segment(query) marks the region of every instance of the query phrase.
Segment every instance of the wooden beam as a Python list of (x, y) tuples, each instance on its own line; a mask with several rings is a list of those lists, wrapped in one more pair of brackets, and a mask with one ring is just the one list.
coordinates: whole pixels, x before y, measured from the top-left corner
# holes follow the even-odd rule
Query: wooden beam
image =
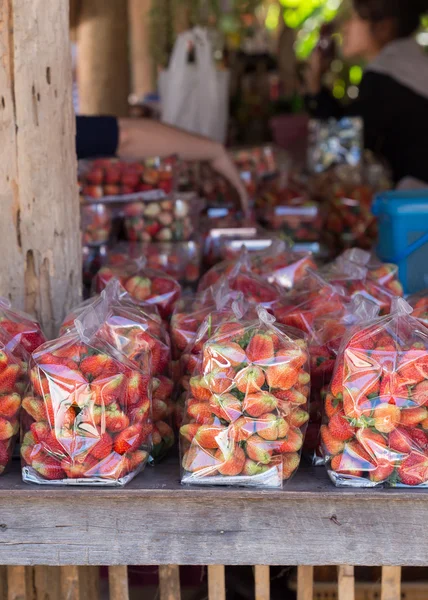
[(381, 600), (401, 600), (401, 567), (391, 566), (384, 566), (382, 569), (381, 598)]
[(254, 569), (255, 585), (255, 600), (270, 600), (270, 567), (263, 565), (255, 565)]
[(109, 596), (110, 600), (129, 600), (129, 592), (128, 575), (127, 566), (109, 566)]
[(78, 48), (77, 67), (79, 94), (79, 107), (82, 114), (94, 115), (99, 114), (110, 114), (118, 116), (126, 116), (128, 112), (128, 98), (130, 89), (129, 78), (128, 33), (128, 23), (127, 2), (123, 0), (85, 0), (81, 7), (77, 32), (77, 44)]
[(314, 580), (314, 567), (310, 566), (298, 566), (297, 587), (297, 600), (313, 600)]
[(225, 577), (225, 565), (209, 565), (208, 568), (208, 600), (226, 600)]
[(154, 67), (150, 52), (150, 16), (153, 0), (128, 0), (128, 7), (130, 38), (131, 66), (132, 91), (133, 95), (140, 100), (144, 99), (144, 96), (153, 90), (154, 74)]
[(80, 299), (81, 279), (80, 237), (75, 145), (75, 119), (72, 106), (71, 67), (68, 3), (42, 0), (4, 0), (0, 5), (0, 125), (3, 143), (0, 148), (0, 198), (2, 209), (0, 224), (0, 294), (9, 297), (13, 304), (25, 309), (39, 318), (48, 336), (53, 335), (65, 312)]
[(181, 600), (180, 579), (179, 565), (159, 565), (159, 582), (160, 600)]
[(338, 600), (355, 600), (355, 586), (354, 567), (350, 565), (339, 565), (338, 568)]

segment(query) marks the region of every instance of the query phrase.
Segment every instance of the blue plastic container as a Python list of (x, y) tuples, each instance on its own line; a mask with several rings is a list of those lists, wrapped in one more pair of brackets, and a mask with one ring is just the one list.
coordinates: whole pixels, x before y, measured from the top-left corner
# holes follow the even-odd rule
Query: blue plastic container
[(373, 213), (378, 217), (379, 225), (379, 240), (377, 250), (378, 257), (385, 262), (391, 262), (398, 265), (400, 278), (406, 293), (414, 293), (428, 287), (428, 189), (415, 191), (398, 191), (382, 193), (376, 197), (373, 206)]

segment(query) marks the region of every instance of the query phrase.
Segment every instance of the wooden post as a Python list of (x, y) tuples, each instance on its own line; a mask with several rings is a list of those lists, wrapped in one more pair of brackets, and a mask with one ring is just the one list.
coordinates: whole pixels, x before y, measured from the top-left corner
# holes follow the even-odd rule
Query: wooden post
[(109, 566), (109, 594), (110, 600), (129, 600), (129, 592), (128, 577), (127, 566)]
[(0, 149), (0, 198), (2, 209), (0, 223), (0, 294), (9, 298), (15, 305), (25, 309), (39, 318), (48, 336), (53, 335), (65, 312), (81, 298), (81, 263), (75, 143), (75, 119), (72, 106), (71, 59), (69, 40), (69, 2), (58, 2), (54, 0), (3, 0), (0, 4), (0, 128), (3, 142)]
[(132, 92), (140, 101), (147, 94), (153, 90), (154, 66), (150, 54), (150, 14), (153, 0), (128, 0), (128, 7), (130, 38), (131, 64), (132, 84)]
[(82, 114), (112, 114), (118, 116), (126, 116), (128, 112), (129, 78), (128, 33), (128, 25), (127, 4), (126, 0), (85, 0), (81, 6), (77, 31), (78, 57), (78, 66), (79, 106)]
[(159, 565), (159, 596), (160, 600), (181, 600), (180, 577), (179, 565)]

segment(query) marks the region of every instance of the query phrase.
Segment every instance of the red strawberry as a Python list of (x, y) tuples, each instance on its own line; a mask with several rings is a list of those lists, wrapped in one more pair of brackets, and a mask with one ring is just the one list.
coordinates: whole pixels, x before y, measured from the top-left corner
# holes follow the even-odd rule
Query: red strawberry
[(243, 411), (241, 403), (236, 397), (231, 394), (226, 393), (221, 395), (212, 395), (210, 399), (210, 409), (213, 414), (222, 419), (230, 423), (235, 421), (241, 416)]
[(112, 376), (117, 375), (119, 370), (116, 361), (108, 355), (101, 353), (85, 357), (80, 364), (80, 370), (86, 379), (91, 378), (89, 379), (93, 380), (101, 376), (105, 379)]
[(413, 427), (421, 423), (428, 418), (428, 409), (424, 406), (417, 406), (419, 407), (405, 409), (401, 410), (400, 424), (407, 427)]
[(102, 460), (107, 457), (111, 453), (113, 446), (113, 442), (111, 436), (105, 432), (100, 437), (99, 441), (91, 448), (90, 453), (93, 457), (99, 460)]
[(8, 463), (11, 457), (11, 455), (9, 447), (9, 443), (3, 444), (5, 443), (0, 443), (0, 474), (4, 469)]
[(17, 364), (9, 364), (0, 374), (0, 392), (4, 394), (13, 392), (18, 378), (21, 372), (21, 367)]
[(238, 445), (234, 445), (233, 448), (230, 448), (225, 452), (219, 449), (215, 455), (216, 459), (221, 463), (217, 465), (217, 469), (220, 474), (226, 476), (236, 476), (240, 474), (244, 467), (246, 458), (243, 449)]
[(291, 426), (301, 428), (309, 419), (309, 413), (302, 409), (298, 408), (290, 413), (287, 418), (288, 421)]
[(246, 349), (246, 354), (249, 361), (258, 364), (268, 364), (274, 357), (274, 346), (272, 338), (268, 333), (256, 333), (251, 340)]
[(227, 428), (217, 425), (201, 425), (198, 430), (194, 438), (194, 442), (198, 443), (202, 447), (206, 449), (216, 449), (220, 447), (218, 439), (222, 437), (221, 435)]
[(21, 404), (21, 397), (18, 393), (9, 394), (0, 396), (0, 416), (5, 417), (9, 419), (13, 418), (18, 412)]
[(153, 384), (153, 399), (159, 399), (165, 401), (170, 400), (172, 395), (173, 389), (173, 382), (168, 378), (164, 376), (159, 376), (156, 381), (159, 383)]
[(180, 431), (180, 435), (190, 442), (192, 442), (192, 441), (201, 425), (200, 425), (196, 423), (191, 423), (181, 426)]
[(152, 415), (153, 421), (163, 420), (163, 419), (167, 418), (168, 414), (168, 407), (167, 403), (160, 400), (154, 399), (153, 398), (152, 405)]
[(257, 392), (259, 393), (247, 395), (243, 402), (242, 408), (249, 416), (254, 417), (260, 417), (260, 416), (273, 411), (277, 408), (278, 404), (278, 400), (272, 395), (266, 392)]
[(330, 431), (332, 435), (335, 439), (343, 441), (347, 441), (354, 437), (355, 433), (355, 428), (351, 426), (349, 422), (346, 418), (344, 412), (338, 412), (332, 416), (329, 422), (328, 426)]
[(159, 433), (161, 437), (163, 444), (168, 448), (172, 447), (174, 443), (175, 439), (174, 433), (172, 429), (169, 424), (163, 421), (157, 421), (153, 429), (153, 433), (156, 428), (157, 433)]
[(423, 484), (428, 481), (428, 457), (418, 452), (411, 452), (398, 468), (398, 473), (401, 480), (402, 484), (410, 486), (415, 486)]
[(419, 429), (410, 429), (410, 435), (412, 439), (414, 448), (425, 452), (426, 455), (428, 447), (428, 435), (423, 431)]
[(329, 392), (326, 396), (324, 403), (324, 409), (327, 417), (330, 418), (341, 410), (342, 406), (342, 403), (330, 393)]
[(40, 369), (35, 366), (30, 372), (30, 379), (36, 395), (42, 396), (50, 393), (49, 382)]
[(127, 428), (129, 424), (129, 419), (120, 409), (117, 404), (112, 404), (104, 410), (105, 420), (105, 424), (108, 431), (115, 433), (120, 432)]
[(187, 410), (188, 415), (197, 423), (201, 425), (204, 424), (210, 424), (212, 421), (212, 415), (209, 403), (197, 403), (195, 404), (188, 405)]
[(242, 471), (242, 475), (246, 476), (251, 477), (261, 474), (265, 472), (269, 469), (268, 465), (263, 465), (252, 460), (246, 459), (243, 470)]
[(291, 426), (285, 438), (281, 439), (278, 439), (276, 443), (277, 445), (276, 447), (280, 453), (291, 453), (298, 452), (301, 448), (303, 444), (303, 435), (300, 429)]
[(215, 456), (213, 450), (206, 450), (196, 445), (192, 445), (188, 451), (184, 455), (182, 461), (183, 469), (189, 472), (198, 473), (205, 475), (211, 475), (216, 474), (219, 461)]
[(274, 450), (274, 445), (257, 435), (253, 435), (247, 440), (246, 445), (246, 452), (249, 458), (253, 460), (258, 463), (266, 464), (267, 465), (271, 460), (272, 455)]
[(123, 374), (119, 374), (107, 379), (102, 375), (98, 378), (94, 379), (91, 384), (91, 389), (95, 395), (95, 404), (103, 406), (107, 406), (115, 402), (120, 402), (123, 394), (123, 387), (125, 382), (125, 378)]
[(126, 457), (129, 463), (129, 467), (132, 472), (137, 469), (147, 461), (149, 455), (146, 451), (142, 450), (138, 450), (134, 452), (127, 454)]
[(408, 454), (412, 448), (412, 440), (411, 436), (407, 430), (401, 427), (398, 427), (390, 433), (388, 442), (391, 449), (404, 454)]
[(7, 419), (1, 418), (0, 419), (0, 441), (7, 440), (11, 438), (14, 434), (14, 428), (12, 424)]
[(208, 388), (206, 381), (203, 377), (196, 376), (191, 378), (189, 383), (192, 394), (195, 398), (202, 401), (206, 401), (211, 398), (212, 392)]
[(203, 354), (203, 367), (204, 373), (208, 373), (217, 368), (224, 369), (228, 369), (231, 367), (237, 367), (247, 362), (247, 358), (243, 349), (236, 343), (231, 342), (229, 343), (210, 343), (205, 346)]
[(255, 432), (262, 438), (269, 441), (274, 441), (279, 438), (283, 438), (287, 436), (290, 427), (283, 417), (282, 419), (271, 413), (263, 415), (255, 422)]
[(279, 400), (279, 408), (287, 414), (289, 411), (289, 405), (305, 405), (307, 402), (309, 389), (304, 389), (305, 394), (295, 389), (285, 390), (286, 391), (279, 390), (275, 390), (275, 395)]
[(204, 377), (205, 384), (208, 388), (213, 394), (222, 394), (228, 391), (232, 386), (234, 382), (234, 377), (235, 373), (233, 368), (226, 369), (214, 369), (210, 372)]
[(143, 436), (143, 430), (141, 425), (132, 425), (119, 433), (115, 439), (113, 446), (116, 453), (124, 455), (128, 452), (132, 452), (138, 449), (142, 442)]
[(321, 428), (321, 439), (327, 455), (332, 456), (339, 454), (343, 452), (345, 446), (344, 442), (335, 438), (331, 433), (329, 429), (325, 424)]
[(288, 390), (292, 388), (298, 381), (299, 375), (298, 369), (290, 365), (290, 357), (288, 354), (284, 355), (277, 354), (275, 358), (275, 364), (266, 368), (266, 380), (269, 387), (273, 389)]
[(374, 425), (377, 430), (382, 433), (389, 433), (395, 429), (399, 425), (401, 416), (400, 408), (392, 404), (381, 404), (375, 408), (373, 416), (374, 416)]
[(148, 391), (150, 382), (150, 377), (141, 373), (136, 371), (132, 371), (131, 375), (128, 380), (126, 391), (126, 397), (129, 404), (134, 405), (146, 399), (148, 395)]
[(281, 458), (282, 458), (282, 477), (284, 481), (290, 479), (293, 474), (299, 466), (300, 462), (300, 457), (298, 453), (291, 453), (289, 454), (283, 454)]
[(343, 360), (338, 363), (335, 369), (331, 383), (331, 391), (334, 397), (342, 397), (343, 393), (344, 371), (344, 365)]
[(383, 482), (387, 481), (394, 471), (394, 465), (386, 459), (380, 459), (377, 463), (375, 469), (370, 471), (369, 474), (370, 480), (374, 482)]
[(150, 298), (152, 294), (152, 283), (149, 278), (136, 275), (136, 276), (129, 278), (124, 284), (125, 289), (138, 301), (144, 301)]
[(387, 442), (384, 436), (368, 428), (357, 429), (356, 435), (359, 442), (370, 456), (375, 458), (375, 462), (383, 458), (390, 458), (390, 452), (387, 446)]
[(265, 381), (265, 377), (263, 372), (261, 368), (254, 365), (250, 365), (237, 373), (235, 378), (236, 386), (241, 393), (248, 394), (254, 393), (260, 391)]
[(65, 478), (65, 473), (61, 466), (60, 462), (56, 459), (51, 457), (48, 455), (43, 453), (39, 453), (32, 463), (32, 468), (38, 472), (44, 479), (51, 480), (60, 480)]
[[(423, 406), (428, 404), (428, 379), (417, 384), (413, 391), (413, 399), (419, 406)], [(0, 388), (1, 390), (1, 383)], [(1, 374), (0, 377), (1, 379)]]
[(236, 442), (240, 442), (248, 440), (256, 431), (256, 426), (257, 420), (242, 416), (233, 422), (233, 423), (229, 429), (230, 438)]

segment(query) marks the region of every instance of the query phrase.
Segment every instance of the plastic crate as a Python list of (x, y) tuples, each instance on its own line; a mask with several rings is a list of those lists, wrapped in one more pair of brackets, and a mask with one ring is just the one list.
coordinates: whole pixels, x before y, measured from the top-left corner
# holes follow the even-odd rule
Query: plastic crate
[(373, 212), (378, 217), (379, 227), (379, 239), (377, 249), (378, 256), (383, 261), (397, 264), (399, 268), (399, 276), (406, 293), (414, 293), (428, 287), (428, 188), (427, 190), (386, 192), (378, 195), (374, 201)]

